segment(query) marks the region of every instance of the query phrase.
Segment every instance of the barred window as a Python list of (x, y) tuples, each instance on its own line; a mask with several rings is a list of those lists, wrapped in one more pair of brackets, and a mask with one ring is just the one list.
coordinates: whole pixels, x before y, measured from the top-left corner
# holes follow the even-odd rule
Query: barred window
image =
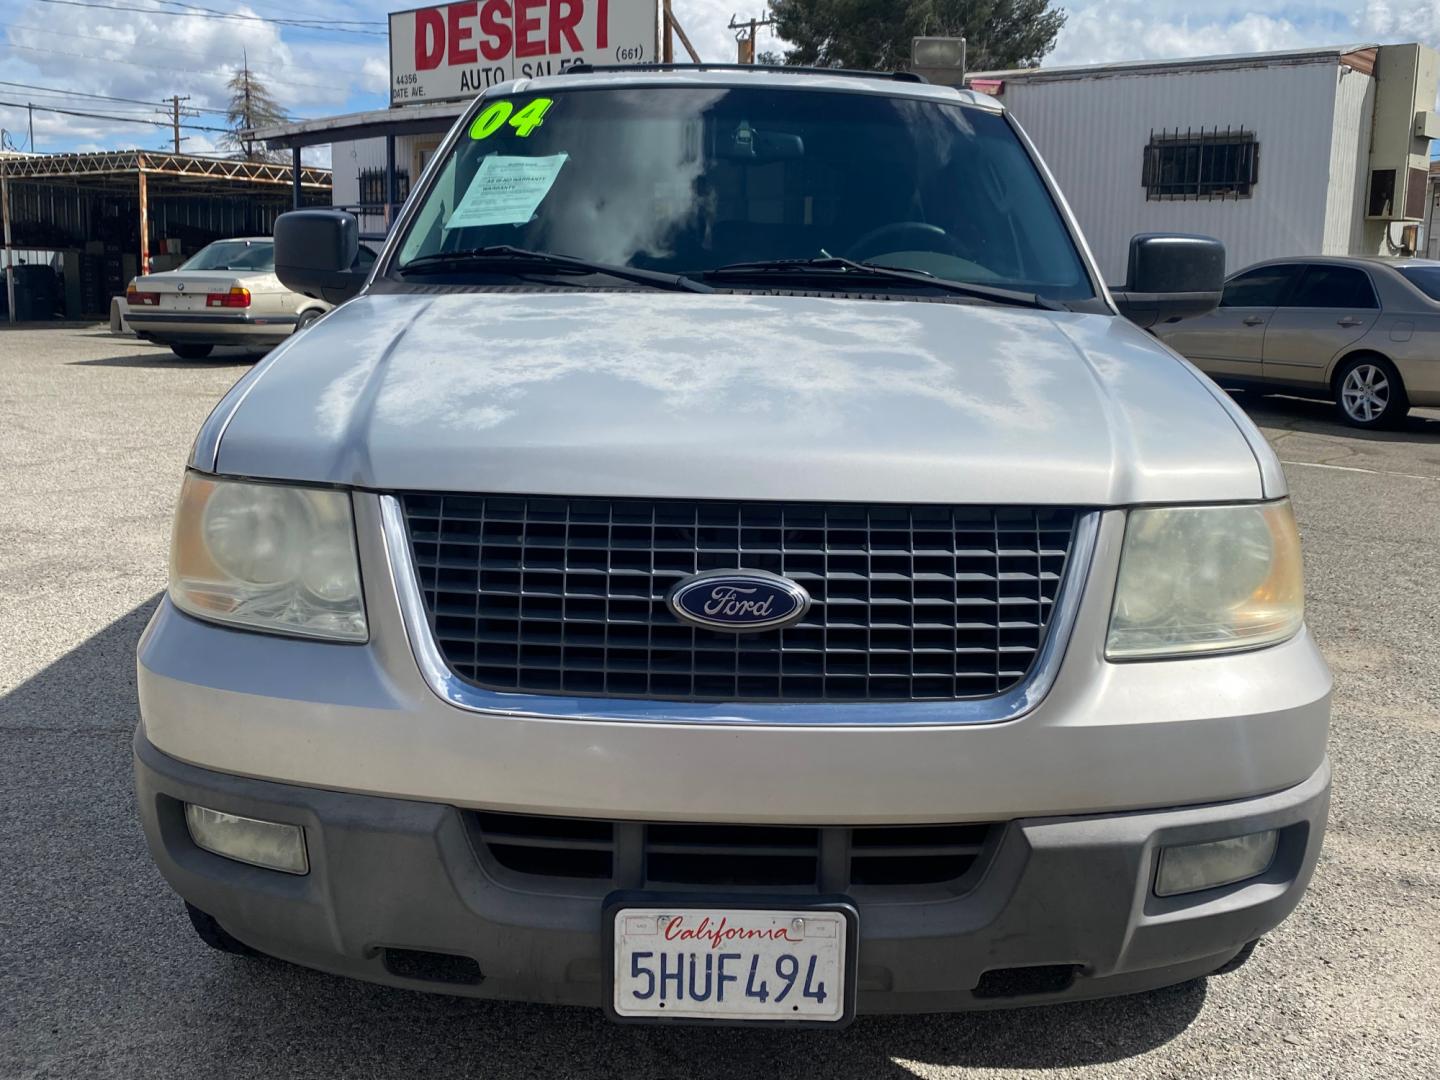
[[(385, 178), (385, 170), (381, 168), (360, 169), (358, 176), (359, 203), (364, 206), (373, 205), (378, 206), (386, 203)], [(408, 196), (409, 184), (408, 170), (396, 169), (396, 203), (403, 203)]]
[(1254, 133), (1227, 129), (1152, 133), (1144, 155), (1142, 182), (1149, 200), (1186, 199), (1230, 199), (1249, 198), (1258, 179), (1259, 146)]

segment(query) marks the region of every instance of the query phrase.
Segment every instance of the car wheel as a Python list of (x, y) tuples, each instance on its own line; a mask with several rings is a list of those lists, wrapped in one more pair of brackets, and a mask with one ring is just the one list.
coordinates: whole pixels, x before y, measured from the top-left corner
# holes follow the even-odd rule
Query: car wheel
[(195, 932), (204, 943), (214, 949), (233, 955), (251, 958), (256, 958), (264, 955), (246, 945), (231, 935), (209, 914), (187, 902), (186, 910)]
[(1395, 426), (1408, 414), (1409, 402), (1399, 373), (1388, 360), (1377, 356), (1359, 356), (1346, 361), (1337, 372), (1335, 378), (1335, 397), (1338, 409), (1345, 422), (1355, 427), (1375, 429)]
[(297, 333), (305, 329), (320, 318), (324, 313), (315, 309), (310, 309), (300, 314), (294, 331)]
[(197, 360), (206, 358), (213, 350), (214, 346), (209, 344), (171, 344), (171, 350), (179, 358), (187, 360)]

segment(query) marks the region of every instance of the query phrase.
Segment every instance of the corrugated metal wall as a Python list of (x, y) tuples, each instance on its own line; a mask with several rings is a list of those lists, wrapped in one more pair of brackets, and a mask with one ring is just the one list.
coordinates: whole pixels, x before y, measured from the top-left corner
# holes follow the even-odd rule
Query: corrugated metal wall
[[(1160, 73), (1087, 75), (1049, 81), (1006, 80), (1001, 98), (1036, 144), (1076, 214), (1108, 282), (1117, 283), (1124, 279), (1130, 236), (1143, 231), (1182, 231), (1213, 235), (1225, 242), (1230, 270), (1267, 257), (1323, 251), (1332, 181), (1332, 136), (1336, 130), (1337, 62), (1327, 61), (1214, 71), (1181, 70)], [(1148, 201), (1141, 181), (1144, 151), (1152, 131), (1225, 127), (1253, 132), (1260, 146), (1259, 177), (1250, 198), (1220, 201)], [(1351, 71), (1346, 83), (1372, 83), (1370, 77)], [(1343, 137), (1355, 138), (1353, 127), (1347, 127)], [(1339, 189), (1333, 195), (1343, 201), (1349, 196)]]
[(1376, 79), (1342, 66), (1338, 71), (1330, 165), (1330, 190), (1326, 208), (1323, 254), (1345, 254), (1362, 252), (1365, 248), (1364, 200), (1366, 195), (1370, 136), (1372, 126)]
[[(83, 189), (66, 180), (42, 180), (10, 181), (12, 231), (16, 244), (55, 249), (77, 248), (97, 239), (131, 251), (138, 250), (138, 191)], [(163, 184), (152, 179), (147, 209), (153, 250), (158, 250), (158, 240), (167, 237), (183, 239), (190, 254), (209, 241), (225, 237), (272, 234), (275, 217), (291, 208), (291, 189), (277, 186), (264, 194), (240, 191), (239, 195), (209, 195), (171, 194), (168, 177)], [(306, 205), (314, 198), (307, 192)]]

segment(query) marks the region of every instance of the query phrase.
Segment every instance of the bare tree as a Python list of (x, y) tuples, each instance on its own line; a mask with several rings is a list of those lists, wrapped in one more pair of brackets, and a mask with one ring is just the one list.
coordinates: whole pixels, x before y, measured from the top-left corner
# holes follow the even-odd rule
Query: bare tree
[(219, 140), (221, 146), (232, 151), (232, 156), (247, 161), (273, 161), (281, 159), (279, 154), (268, 150), (251, 135), (255, 129), (282, 123), (287, 120), (286, 114), (270, 92), (248, 67), (248, 55), (242, 54), (244, 58), (243, 66), (232, 75), (227, 84), (230, 94), (226, 117), (227, 131)]

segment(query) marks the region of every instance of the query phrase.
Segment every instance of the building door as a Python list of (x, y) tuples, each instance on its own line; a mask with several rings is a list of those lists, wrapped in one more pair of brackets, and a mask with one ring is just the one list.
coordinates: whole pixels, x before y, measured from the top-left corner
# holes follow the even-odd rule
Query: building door
[(411, 173), (414, 183), (418, 184), (424, 170), (438, 149), (440, 139), (438, 136), (432, 139), (417, 139), (413, 145), (411, 163)]
[(1365, 335), (1380, 315), (1379, 303), (1368, 273), (1358, 267), (1332, 263), (1309, 264), (1292, 292), (1284, 299), (1271, 318), (1264, 340), (1264, 375), (1267, 381), (1323, 386), (1329, 362), (1345, 348)]
[(1227, 281), (1219, 307), (1205, 315), (1156, 328), (1163, 340), (1211, 376), (1256, 379), (1261, 378), (1264, 342), (1272, 315), (1298, 275), (1299, 266), (1292, 264), (1271, 264), (1246, 270)]

